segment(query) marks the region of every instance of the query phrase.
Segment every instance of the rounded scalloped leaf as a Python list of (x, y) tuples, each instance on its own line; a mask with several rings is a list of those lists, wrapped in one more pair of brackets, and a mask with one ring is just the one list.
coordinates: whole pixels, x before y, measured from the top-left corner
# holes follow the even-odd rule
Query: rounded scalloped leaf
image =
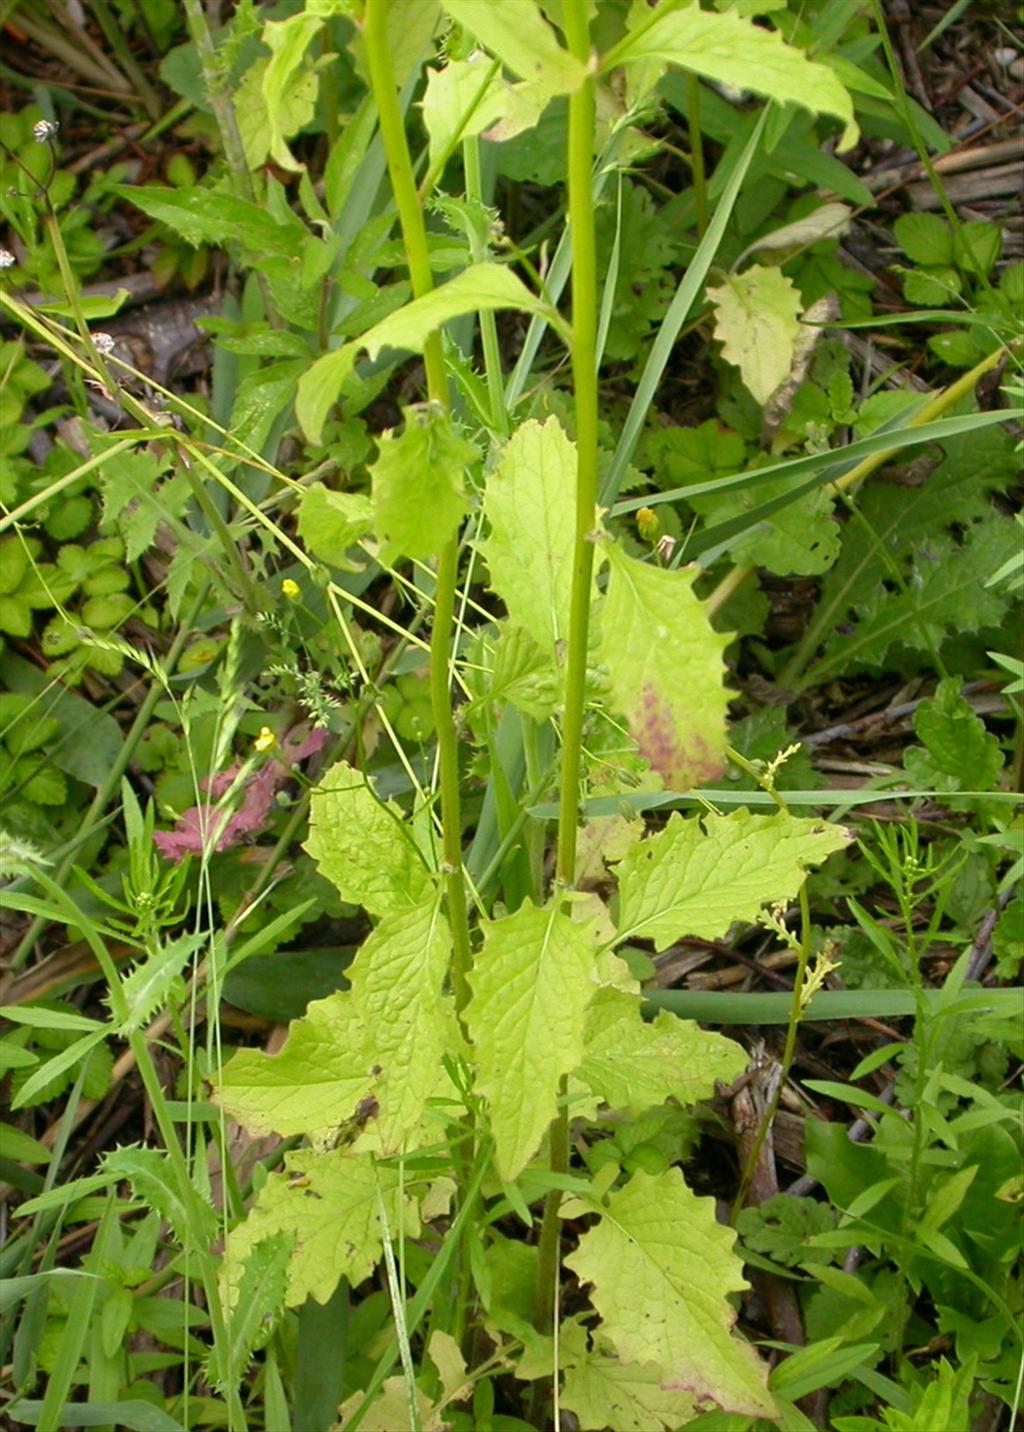
[(39, 543), (33, 539), (23, 540), (18, 537), (10, 537), (0, 543), (0, 595), (6, 595), (14, 592), (19, 587), (32, 558), (40, 551)]
[[(37, 805), (54, 806), (62, 805), (67, 799), (67, 785), (64, 775), (52, 767), (46, 766), (33, 771), (20, 787), (20, 793), (26, 799)], [(17, 762), (12, 773), (15, 783), (19, 783), (19, 770)]]
[[(7, 730), (8, 724), (0, 717), (0, 734), (9, 752), (15, 757), (37, 750), (51, 742), (60, 734), (61, 722), (55, 717), (34, 717), (16, 721)], [(27, 698), (29, 704), (34, 704), (32, 698)]]
[(18, 596), (11, 594), (2, 594), (0, 598), (0, 630), (13, 637), (24, 638), (30, 634), (32, 627), (31, 611), (27, 603)]
[(130, 574), (122, 567), (114, 565), (104, 565), (83, 580), (83, 592), (92, 597), (103, 597), (124, 591), (130, 584)]
[(51, 658), (60, 656), (79, 648), (81, 641), (78, 626), (62, 615), (56, 615), (49, 621), (43, 631), (41, 644), (44, 655)]
[(135, 601), (129, 594), (114, 591), (109, 594), (92, 596), (84, 603), (81, 613), (83, 621), (87, 626), (97, 630), (108, 630), (116, 626), (128, 617), (136, 605)]
[(45, 609), (66, 603), (75, 591), (75, 581), (55, 563), (42, 563), (32, 568), (26, 575), (17, 593), (19, 599), (24, 600), (30, 608)]
[(49, 536), (57, 541), (64, 541), (78, 536), (88, 529), (93, 520), (94, 510), (92, 500), (87, 496), (80, 494), (65, 499), (46, 519), (44, 525)]

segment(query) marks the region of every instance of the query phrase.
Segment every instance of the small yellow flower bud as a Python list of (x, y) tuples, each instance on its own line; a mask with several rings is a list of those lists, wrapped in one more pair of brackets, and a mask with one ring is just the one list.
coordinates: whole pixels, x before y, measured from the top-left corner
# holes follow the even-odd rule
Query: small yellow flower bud
[(287, 578), (282, 581), (281, 590), (282, 594), (287, 600), (292, 601), (298, 600), (301, 594), (300, 588), (297, 582), (289, 578)]
[(254, 748), (257, 752), (264, 753), (273, 749), (277, 743), (277, 739), (275, 734), (268, 726), (262, 726), (260, 731), (254, 742)]
[(649, 507), (643, 507), (636, 512), (636, 520), (638, 532), (642, 539), (649, 542), (654, 542), (659, 536), (661, 532), (661, 524), (657, 513)]

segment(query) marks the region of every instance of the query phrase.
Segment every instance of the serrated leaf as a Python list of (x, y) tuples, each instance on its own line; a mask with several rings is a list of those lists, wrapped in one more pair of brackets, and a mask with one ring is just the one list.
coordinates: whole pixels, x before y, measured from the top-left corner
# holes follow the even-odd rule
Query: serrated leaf
[(893, 234), (903, 253), (915, 263), (932, 266), (951, 266), (953, 262), (953, 245), (951, 232), (948, 224), (936, 215), (923, 213), (907, 213), (899, 215), (893, 226)]
[(587, 1330), (575, 1319), (562, 1323), (559, 1341), (559, 1359), (564, 1378), (560, 1404), (575, 1414), (582, 1429), (610, 1428), (614, 1432), (671, 1432), (686, 1425), (694, 1416), (694, 1397), (684, 1388), (663, 1386), (663, 1374), (659, 1365), (629, 1363), (597, 1347), (588, 1346)]
[(576, 451), (554, 416), (542, 424), (532, 420), (521, 425), (505, 448), (500, 463), (488, 478), (484, 496), (484, 511), (490, 525), (490, 536), (479, 544), (489, 567), (491, 585), (506, 605), (510, 623), (526, 630), (545, 652), (553, 653), (568, 631), (575, 519)]
[(357, 953), (350, 971), (352, 1002), (367, 1033), (367, 1055), (377, 1070), (372, 1091), (378, 1107), (375, 1118), (384, 1155), (398, 1151), (421, 1117), (427, 1098), (432, 1096), (451, 1031), (452, 1013), (450, 1000), (442, 999), (442, 986), (447, 972), (451, 950), (448, 927), (433, 901), (421, 906), (387, 914)]
[(205, 1249), (217, 1235), (218, 1223), (215, 1209), (198, 1196), (190, 1197), (181, 1190), (167, 1154), (162, 1150), (132, 1146), (118, 1148), (104, 1155), (101, 1167), (103, 1173), (131, 1182), (133, 1193), (169, 1223), (178, 1242), (184, 1247), (197, 1246)]
[(263, 1239), (248, 1253), (237, 1281), (234, 1303), (226, 1318), (226, 1337), (215, 1340), (207, 1365), (207, 1378), (222, 1391), (238, 1385), (239, 1379), (244, 1378), (255, 1351), (264, 1344), (273, 1331), (285, 1302), (288, 1270), (295, 1240), (294, 1231), (282, 1230)]
[(551, 318), (551, 309), (533, 294), (509, 268), (490, 261), (469, 266), (450, 281), (399, 309), (366, 332), (357, 342), (365, 350), (374, 361), (385, 348), (421, 352), (426, 339), (446, 323), (466, 313), (511, 308), (531, 313), (542, 313)]
[(735, 1042), (661, 1010), (652, 1022), (644, 1022), (640, 1011), (641, 997), (612, 987), (599, 989), (587, 1011), (585, 1034), (585, 1058), (576, 1076), (609, 1106), (638, 1114), (673, 1097), (685, 1107), (713, 1094), (716, 1082), (730, 1083), (744, 1071), (748, 1058), (745, 1050)]
[(304, 846), (322, 873), (336, 887), (344, 901), (364, 906), (371, 914), (380, 915), (394, 909), (422, 904), (429, 894), (432, 880), (397, 807), (377, 799), (360, 772), (342, 760), (327, 771), (313, 790), (310, 801), (310, 832)]
[(619, 937), (652, 939), (658, 952), (684, 936), (718, 940), (735, 921), (753, 921), (764, 905), (792, 899), (798, 893), (807, 869), (850, 842), (849, 831), (819, 819), (794, 817), (782, 811), (772, 815), (755, 815), (742, 808), (725, 816), (710, 814), (685, 818), (675, 811), (661, 831), (632, 848), (619, 866)]
[(733, 1248), (735, 1233), (717, 1223), (714, 1199), (697, 1197), (686, 1186), (678, 1168), (654, 1177), (638, 1171), (625, 1186), (609, 1195), (607, 1209), (596, 1226), (582, 1235), (578, 1249), (565, 1260), (581, 1281), (594, 1285), (590, 1298), (602, 1319), (602, 1330), (624, 1362), (659, 1365), (664, 1385), (685, 1389), (699, 1406), (705, 1403), (754, 1416), (772, 1417), (776, 1411), (767, 1387), (767, 1370), (750, 1347), (730, 1334), (736, 1315), (727, 1298), (747, 1286)]
[(548, 95), (569, 93), (579, 88), (586, 77), (586, 67), (559, 44), (556, 34), (534, 0), (526, 0), (513, 8), (503, 5), (481, 5), (474, 0), (443, 0), (444, 10), (503, 63), (518, 79), (530, 81)]
[(37, 805), (48, 806), (59, 806), (66, 802), (68, 793), (67, 782), (62, 772), (48, 765), (38, 766), (31, 758), (25, 758), (10, 765), (7, 773), (14, 788), (27, 800)]
[[(827, 571), (836, 561), (840, 548), (840, 527), (833, 517), (834, 499), (826, 487), (822, 486), (797, 498), (755, 525), (752, 533), (737, 540), (732, 554), (735, 560), (762, 567), (778, 575), (814, 575)], [(704, 516), (709, 525), (727, 521), (793, 490), (793, 482), (782, 476), (714, 498), (695, 498), (691, 505)]]
[(809, 671), (807, 681), (817, 681), (834, 669), (882, 667), (891, 648), (898, 643), (914, 650), (927, 650), (942, 643), (949, 632), (968, 633), (999, 624), (1011, 599), (1008, 593), (986, 587), (989, 576), (1018, 549), (1017, 534), (1011, 522), (993, 515), (969, 527), (961, 544), (950, 537), (921, 535), (904, 590), (892, 592), (880, 583), (863, 589), (867, 594), (857, 605), (858, 620), (832, 636), (826, 656)]
[(356, 1006), (345, 992), (309, 1003), (304, 1019), (292, 1022), (284, 1046), (274, 1057), (252, 1049), (239, 1049), (212, 1083), (214, 1101), (253, 1134), (277, 1133), (285, 1137), (302, 1133), (314, 1140), (328, 1136), (352, 1117), (359, 1103), (375, 1084), (373, 1057), (367, 1046), (368, 1031)]
[(725, 719), (728, 697), (723, 682), (725, 668), (723, 653), (730, 637), (713, 631), (704, 606), (692, 591), (697, 569), (672, 571), (652, 566), (624, 554), (616, 545), (606, 547), (611, 573), (601, 620), (601, 658), (607, 667), (614, 708), (624, 716), (641, 753), (664, 778), (666, 787), (682, 791), (715, 780), (725, 767)]
[(961, 271), (986, 279), (1002, 253), (1002, 232), (998, 224), (985, 220), (973, 220), (960, 225), (953, 242), (957, 265)]
[[(409, 1389), (403, 1376), (395, 1375), (385, 1379), (365, 1416), (361, 1418), (359, 1425), (363, 1432), (413, 1432), (414, 1425), (411, 1419)], [(452, 1425), (417, 1385), (414, 1389), (417, 1419), (415, 1426), (422, 1432), (445, 1432)], [(365, 1393), (358, 1391), (349, 1396), (339, 1407), (339, 1426), (344, 1427), (365, 1402)]]
[(283, 1234), (294, 1237), (285, 1304), (294, 1308), (310, 1297), (325, 1304), (343, 1276), (354, 1286), (370, 1275), (380, 1256), (382, 1244), (379, 1208), (382, 1199), (392, 1230), (401, 1228), (397, 1170), (376, 1164), (370, 1156), (343, 1155), (336, 1151), (297, 1150), (286, 1155), (284, 1172), (271, 1174), (260, 1190), (246, 1220), (230, 1233), (222, 1270), (225, 1306), (231, 1310), (237, 1305), (246, 1263), (253, 1249), (268, 1238)]
[(400, 555), (417, 560), (436, 555), (455, 535), (467, 507), (462, 473), (477, 455), (476, 449), (455, 431), (450, 416), (433, 404), (403, 408), (404, 428), (399, 436), (387, 431), (378, 440), (378, 456), (371, 469), (375, 527), (378, 537)]
[(208, 937), (203, 933), (185, 935), (169, 942), (160, 949), (135, 965), (122, 983), (121, 992), (128, 1011), (127, 1018), (117, 1031), (122, 1034), (142, 1028), (163, 1003), (188, 961), (196, 951), (206, 943)]
[(429, 158), (432, 170), (461, 139), (480, 134), (504, 113), (508, 103), (508, 88), (499, 75), (492, 74), (492, 65), (483, 55), (478, 54), (465, 60), (452, 60), (441, 70), (428, 69), (422, 108), (423, 119), (429, 138)]
[(561, 695), (558, 669), (551, 651), (542, 649), (525, 628), (503, 622), (499, 624), (498, 638), (490, 655), (493, 663), (485, 699), (495, 701), (508, 700), (518, 709), (538, 721), (545, 721), (556, 709)]
[(777, 268), (754, 265), (741, 274), (730, 276), (722, 286), (707, 289), (707, 295), (716, 310), (715, 336), (722, 344), (722, 356), (739, 368), (742, 381), (757, 401), (764, 404), (790, 373), (800, 329), (799, 318), (803, 305), (801, 296), (792, 281)]
[(692, 5), (682, 9), (664, 9), (651, 24), (640, 26), (609, 54), (609, 64), (629, 64), (652, 60), (675, 64), (720, 83), (768, 97), (782, 104), (794, 103), (813, 112), (835, 115), (843, 122), (844, 131), (838, 148), (840, 152), (855, 145), (858, 135), (851, 97), (831, 67), (808, 60), (801, 50), (786, 44), (778, 33), (760, 27), (732, 13), (712, 14)]
[[(240, 135), (248, 166), (253, 170), (264, 164), (275, 142), (283, 143), (312, 120), (315, 110), (319, 76), (311, 69), (301, 73), (281, 96), (273, 123), (264, 94), (264, 84), (270, 61), (261, 58), (248, 67), (234, 91), (233, 99)], [(293, 158), (287, 167), (296, 168)]]
[(451, 1335), (436, 1329), (429, 1337), (428, 1354), (438, 1373), (446, 1402), (462, 1400), (472, 1392), (474, 1384), (467, 1376), (466, 1363), (458, 1343)]
[(162, 222), (192, 245), (208, 244), (218, 246), (233, 240), (259, 256), (273, 255), (292, 260), (308, 231), (296, 217), (285, 223), (277, 216), (271, 216), (265, 207), (231, 195), (196, 186), (178, 190), (160, 186), (116, 185), (114, 191), (153, 218)]
[(314, 112), (318, 78), (312, 69), (297, 74), (310, 41), (322, 29), (324, 21), (320, 14), (301, 11), (285, 20), (265, 22), (260, 38), (271, 50), (271, 57), (262, 78), (261, 86), (270, 132), (268, 148), (271, 158), (284, 169), (295, 171), (301, 169), (289, 150), (286, 139), (311, 120)]
[(593, 980), (595, 953), (590, 932), (553, 907), (536, 907), (528, 900), (514, 915), (484, 924), (484, 945), (468, 978), (474, 993), (464, 1015), (477, 1060), (476, 1089), (487, 1099), (499, 1176), (511, 1182), (534, 1154), (556, 1111), (559, 1080), (577, 1067), (583, 1056), (584, 1013), (597, 987)]
[(370, 531), (373, 519), (372, 504), (365, 494), (333, 491), (320, 482), (314, 482), (304, 489), (299, 505), (297, 525), (299, 534), (309, 551), (321, 560), (344, 571), (358, 571), (361, 567), (347, 555), (351, 547)]
[(299, 381), (296, 402), (296, 415), (309, 441), (319, 443), (324, 422), (345, 381), (352, 374), (359, 352), (365, 350), (374, 361), (385, 347), (419, 353), (428, 337), (449, 321), (466, 313), (512, 308), (531, 313), (543, 313), (551, 323), (561, 323), (556, 314), (532, 294), (511, 270), (495, 263), (480, 263), (465, 269), (451, 281), (402, 307), (368, 330), (360, 338), (320, 357)]
[(1004, 762), (997, 738), (986, 730), (984, 723), (961, 695), (962, 677), (940, 679), (933, 698), (921, 703), (914, 715), (914, 729), (928, 756), (912, 747), (905, 754), (905, 766), (921, 783), (920, 788), (985, 791), (995, 788)]

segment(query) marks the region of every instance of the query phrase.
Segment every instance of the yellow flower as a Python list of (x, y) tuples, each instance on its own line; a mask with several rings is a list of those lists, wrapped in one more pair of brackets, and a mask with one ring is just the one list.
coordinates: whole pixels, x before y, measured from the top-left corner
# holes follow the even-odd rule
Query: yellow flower
[(636, 512), (636, 522), (639, 535), (646, 541), (653, 542), (658, 538), (661, 532), (661, 524), (657, 513), (649, 507), (643, 507)]
[(262, 753), (267, 752), (273, 749), (277, 743), (277, 739), (275, 734), (268, 726), (262, 726), (260, 731), (254, 742), (254, 747), (256, 751)]
[(288, 578), (283, 580), (281, 587), (281, 591), (283, 596), (290, 601), (297, 601), (301, 594), (299, 584), (292, 579)]

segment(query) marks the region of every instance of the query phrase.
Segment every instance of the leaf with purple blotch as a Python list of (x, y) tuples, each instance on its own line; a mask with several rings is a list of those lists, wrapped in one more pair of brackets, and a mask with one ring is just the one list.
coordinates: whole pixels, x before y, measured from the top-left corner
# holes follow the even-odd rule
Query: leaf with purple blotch
[(713, 631), (703, 602), (692, 592), (697, 569), (672, 571), (648, 565), (609, 543), (605, 551), (612, 571), (602, 615), (602, 660), (608, 669), (614, 708), (624, 716), (640, 751), (664, 779), (667, 788), (681, 791), (713, 781), (724, 771), (728, 693), (724, 685), (724, 651), (730, 636)]

